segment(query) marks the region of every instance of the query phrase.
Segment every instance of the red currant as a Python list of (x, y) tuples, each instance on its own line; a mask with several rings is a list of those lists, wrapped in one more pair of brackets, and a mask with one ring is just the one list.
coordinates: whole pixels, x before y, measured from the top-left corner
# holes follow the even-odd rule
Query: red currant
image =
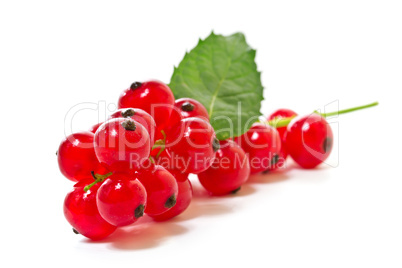
[[(284, 118), (288, 118), (297, 116), (297, 113), (289, 109), (281, 108), (283, 109), (279, 109), (272, 113), (268, 118), (269, 121), (273, 120), (277, 120), (279, 121)], [(280, 127), (276, 128), (283, 142), (283, 140), (284, 136), (287, 129), (287, 128), (285, 125), (284, 127)]]
[(243, 149), (248, 155), (250, 163), (251, 174), (255, 174), (268, 169), (277, 162), (281, 148), (281, 142), (279, 134), (276, 129), (266, 124), (260, 123), (254, 123), (250, 129), (246, 133), (239, 137), (235, 138), (235, 140)]
[(250, 169), (249, 160), (244, 150), (233, 141), (231, 140), (224, 141), (220, 141), (220, 148), (217, 152), (214, 162), (207, 170), (198, 174), (199, 181), (207, 191), (215, 195), (222, 195), (238, 191), (242, 185), (248, 180), (250, 173)]
[(170, 209), (175, 206), (178, 192), (178, 187), (177, 183), (175, 179), (171, 173), (161, 166), (155, 165), (149, 161), (144, 161), (143, 167), (139, 171), (138, 178), (145, 188), (147, 193), (147, 205), (145, 209), (145, 213), (152, 216), (164, 213)]
[(174, 105), (174, 97), (172, 92), (170, 88), (165, 84), (159, 81), (151, 80), (143, 83), (137, 82), (133, 83), (128, 89), (124, 90), (120, 97), (119, 96), (118, 107), (119, 109), (124, 108), (138, 108), (143, 110), (148, 113), (153, 117), (155, 121), (157, 126), (159, 127), (167, 123)]
[(110, 170), (121, 172), (134, 172), (149, 155), (151, 146), (148, 132), (141, 124), (131, 119), (120, 118), (116, 118), (107, 121), (96, 131), (94, 142), (96, 155), (100, 162), (108, 166)]
[(84, 188), (89, 183), (93, 182), (93, 178), (86, 178), (74, 185), (74, 189), (69, 193), (67, 195), (64, 202), (64, 214), (68, 222), (72, 225), (74, 232), (79, 233), (93, 240), (97, 240), (105, 238), (114, 232), (117, 226), (112, 225), (103, 219), (98, 210), (96, 199), (97, 192), (100, 185), (95, 185), (85, 193)]
[[(207, 111), (205, 107), (199, 102), (193, 99), (189, 98), (183, 98), (175, 100), (174, 108), (170, 117), (169, 121), (169, 125), (172, 126), (177, 124), (181, 119), (193, 117), (197, 117), (209, 122), (209, 116)], [(167, 127), (164, 131), (168, 131)]]
[(285, 137), (285, 142), (286, 150), (293, 159), (297, 163), (304, 168), (313, 168), (315, 167), (327, 159), (332, 149), (333, 141), (333, 133), (327, 121), (321, 116), (317, 114), (305, 115), (307, 116), (297, 117), (291, 121), (287, 128), (287, 131)]
[[(272, 165), (267, 169), (267, 171), (271, 171), (279, 168), (283, 168), (285, 165), (285, 161), (288, 155), (285, 149), (284, 143), (284, 139), (287, 128), (285, 125), (284, 127), (280, 127), (276, 128), (280, 136), (281, 140), (281, 144), (282, 144), (278, 159), (278, 161)], [(289, 118), (297, 116), (297, 114), (293, 111), (289, 109), (285, 109), (283, 108), (277, 110), (268, 117), (269, 122), (270, 121), (274, 120), (278, 122), (283, 118)]]
[(99, 162), (95, 154), (93, 142), (94, 138), (94, 134), (90, 132), (85, 131), (72, 134), (67, 137), (61, 143), (57, 152), (58, 163), (61, 172), (64, 176), (73, 181), (77, 181), (91, 176), (91, 171), (95, 171), (98, 172), (102, 170), (102, 167)]
[(191, 202), (192, 196), (192, 186), (187, 174), (176, 171), (169, 170), (176, 180), (178, 187), (178, 194), (176, 198), (176, 205), (167, 211), (161, 214), (157, 215), (151, 216), (154, 220), (159, 221), (165, 221), (177, 216), (183, 213), (187, 209)]
[(127, 174), (117, 174), (115, 173), (106, 180), (103, 183), (99, 188), (97, 195), (97, 203), (99, 212), (104, 219), (111, 224), (117, 226), (125, 226), (133, 223), (143, 216), (144, 210), (146, 206), (147, 194), (143, 185), (134, 177)]
[(156, 125), (154, 120), (152, 116), (143, 110), (142, 109), (132, 108), (128, 108), (126, 109), (120, 109), (111, 115), (110, 118), (130, 118), (139, 123), (145, 127), (150, 137), (151, 143), (152, 144), (153, 144), (155, 133), (155, 129)]
[(215, 153), (219, 148), (219, 141), (215, 138), (215, 133), (211, 125), (207, 122), (199, 118), (188, 118), (181, 120), (179, 124), (172, 128), (171, 132), (167, 133), (166, 142), (166, 149), (172, 158), (173, 163), (173, 167), (178, 169), (182, 172), (189, 173), (199, 173), (207, 169), (212, 163), (215, 157)]

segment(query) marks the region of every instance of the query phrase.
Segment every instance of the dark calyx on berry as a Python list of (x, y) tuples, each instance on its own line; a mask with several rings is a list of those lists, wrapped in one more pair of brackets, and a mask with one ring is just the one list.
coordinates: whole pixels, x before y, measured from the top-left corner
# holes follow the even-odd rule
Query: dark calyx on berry
[(236, 194), (241, 188), (242, 187), (238, 187), (238, 188), (232, 191), (231, 190), (231, 194)]
[(135, 82), (131, 84), (130, 89), (133, 90), (137, 89), (138, 88), (143, 84), (139, 82)]
[(279, 160), (279, 155), (278, 154), (274, 154), (273, 158), (271, 160), (271, 165), (275, 165)]
[(72, 228), (73, 232), (76, 234), (80, 234), (76, 229)]
[(186, 102), (182, 104), (181, 108), (183, 111), (190, 112), (194, 110), (194, 105), (189, 102)]
[(122, 124), (123, 128), (129, 131), (134, 131), (136, 130), (136, 126), (134, 121), (132, 120), (125, 120)]
[(219, 150), (220, 148), (219, 140), (216, 138), (214, 138), (212, 143), (213, 151), (215, 152)]
[(120, 114), (125, 118), (131, 117), (131, 116), (135, 115), (135, 111), (133, 109), (129, 109), (125, 111)]
[(325, 153), (326, 153), (331, 150), (333, 142), (333, 139), (330, 137), (326, 137), (323, 143), (323, 149)]
[(139, 218), (143, 216), (145, 207), (142, 203), (141, 205), (140, 205), (135, 209), (134, 214), (135, 218)]
[(169, 197), (165, 203), (165, 207), (168, 208), (172, 208), (176, 203), (176, 197), (177, 196), (173, 195)]

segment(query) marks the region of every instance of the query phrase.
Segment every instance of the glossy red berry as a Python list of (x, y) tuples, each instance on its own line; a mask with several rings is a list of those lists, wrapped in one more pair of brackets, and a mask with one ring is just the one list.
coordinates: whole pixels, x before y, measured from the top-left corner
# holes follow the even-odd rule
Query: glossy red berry
[(136, 178), (131, 175), (125, 174), (117, 174), (115, 173), (103, 182), (97, 193), (97, 204), (100, 215), (109, 223), (116, 226), (125, 226), (133, 223), (143, 216), (144, 210), (146, 206), (147, 194), (144, 187)]
[(145, 209), (145, 213), (151, 216), (160, 214), (165, 212), (172, 208), (176, 203), (178, 192), (178, 187), (177, 183), (175, 179), (171, 173), (161, 166), (152, 164), (150, 161), (145, 161), (142, 168), (138, 172), (138, 178), (145, 188), (147, 193), (147, 205)]
[[(288, 118), (297, 116), (297, 113), (289, 109), (281, 108), (283, 109), (279, 109), (274, 112), (268, 117), (268, 121), (275, 120), (279, 121), (284, 118)], [(280, 127), (276, 128), (283, 142), (284, 135), (287, 129), (287, 128), (285, 125), (284, 127)]]
[(159, 221), (165, 221), (177, 216), (183, 213), (187, 209), (191, 202), (193, 192), (191, 183), (188, 178), (188, 174), (186, 174), (176, 171), (169, 170), (176, 180), (178, 187), (178, 194), (176, 198), (176, 203), (174, 207), (163, 213), (158, 215), (151, 216), (154, 220)]
[[(285, 161), (288, 155), (285, 148), (284, 144), (284, 140), (287, 129), (287, 126), (283, 126), (285, 127), (280, 127), (276, 128), (280, 136), (281, 140), (281, 144), (282, 144), (278, 159), (275, 163), (268, 168), (267, 171), (271, 171), (280, 168), (284, 168), (285, 166)], [(268, 121), (275, 121), (279, 122), (284, 118), (289, 118), (297, 116), (297, 114), (293, 111), (289, 109), (287, 109), (281, 108), (283, 109), (279, 109), (274, 112), (268, 117)]]
[(99, 128), (95, 134), (94, 142), (96, 155), (100, 162), (105, 164), (110, 170), (118, 172), (133, 172), (140, 167), (141, 163), (149, 157), (151, 143), (147, 130), (139, 123), (131, 119), (121, 118), (116, 118), (107, 121)]
[(279, 134), (276, 129), (266, 124), (260, 123), (254, 123), (250, 129), (246, 133), (239, 137), (235, 138), (235, 140), (243, 149), (248, 155), (250, 163), (251, 174), (255, 174), (266, 170), (276, 163), (281, 149), (281, 140)]
[(297, 163), (304, 168), (313, 168), (326, 160), (331, 152), (333, 143), (333, 134), (330, 126), (324, 118), (317, 114), (305, 115), (307, 116), (297, 117), (287, 126), (287, 132), (285, 136), (285, 142), (286, 150), (296, 163)]
[(129, 88), (123, 91), (119, 98), (118, 105), (118, 109), (127, 108), (138, 108), (143, 110), (149, 114), (153, 117), (155, 121), (157, 126), (159, 127), (167, 123), (171, 113), (173, 105), (175, 100), (170, 88), (165, 84), (159, 81), (151, 80), (152, 81), (140, 82), (136, 82), (132, 84)]
[(215, 133), (211, 125), (207, 122), (199, 118), (185, 118), (172, 128), (171, 132), (167, 133), (166, 144), (166, 149), (173, 161), (173, 167), (185, 173), (192, 173), (197, 174), (207, 169), (212, 163), (215, 157), (215, 153), (219, 148), (219, 143), (216, 138)]
[(233, 141), (231, 140), (227, 140), (225, 141), (220, 141), (220, 148), (217, 152), (214, 162), (207, 170), (198, 174), (198, 177), (203, 187), (209, 192), (215, 195), (221, 195), (228, 194), (232, 192), (237, 192), (244, 183), (248, 180), (250, 173), (250, 169), (249, 160), (244, 150)]
[[(177, 124), (181, 119), (193, 117), (197, 117), (209, 122), (209, 117), (208, 113), (206, 109), (201, 103), (196, 100), (189, 98), (183, 98), (175, 100), (174, 108), (170, 117), (169, 121), (169, 125), (172, 126)], [(164, 131), (169, 131), (167, 127)]]
[(69, 193), (67, 195), (64, 202), (64, 214), (68, 222), (72, 225), (74, 232), (79, 233), (93, 240), (97, 240), (105, 238), (115, 231), (116, 227), (104, 220), (99, 213), (96, 201), (96, 197), (97, 191), (100, 185), (98, 184), (93, 186), (86, 192), (84, 191), (84, 187), (94, 181), (92, 178), (87, 178), (82, 180), (75, 185), (73, 190)]
[(91, 171), (99, 172), (102, 168), (95, 154), (93, 142), (94, 140), (94, 134), (87, 131), (72, 134), (66, 137), (61, 143), (58, 149), (57, 154), (58, 162), (60, 170), (63, 175), (69, 179), (73, 181), (78, 181), (82, 179), (87, 178), (91, 176)]
[(135, 108), (128, 108), (124, 109), (120, 109), (118, 110), (109, 117), (112, 118), (130, 118), (139, 123), (146, 128), (147, 131), (150, 136), (151, 144), (153, 144), (155, 133), (155, 129), (156, 125), (154, 120), (152, 116), (148, 113), (141, 109)]

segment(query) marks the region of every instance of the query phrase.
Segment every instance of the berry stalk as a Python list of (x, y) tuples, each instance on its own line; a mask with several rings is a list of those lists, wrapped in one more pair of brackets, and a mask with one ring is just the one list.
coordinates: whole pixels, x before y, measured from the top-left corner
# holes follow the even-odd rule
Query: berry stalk
[[(374, 102), (369, 104), (355, 107), (333, 112), (327, 113), (320, 113), (317, 111), (312, 112), (320, 115), (325, 118), (328, 117), (335, 115), (349, 113), (355, 111), (364, 109), (376, 106), (380, 103)], [(268, 124), (273, 127), (278, 128), (287, 126), (291, 121), (294, 117), (289, 117), (287, 118), (278, 118), (268, 121)]]
[(91, 174), (95, 180), (94, 182), (84, 187), (84, 191), (86, 192), (93, 186), (97, 183), (102, 182), (107, 178), (109, 177), (114, 173), (110, 172), (104, 175), (96, 174), (92, 171)]
[(368, 108), (375, 106), (379, 104), (378, 102), (374, 102), (369, 104), (355, 107), (338, 111), (327, 113), (319, 113), (318, 111), (314, 111), (314, 113), (316, 113), (320, 115), (325, 118), (328, 117), (335, 115), (348, 113), (351, 112)]
[[(156, 158), (158, 158), (165, 148), (166, 140), (166, 135), (164, 131), (162, 130), (161, 129), (162, 136), (163, 134), (163, 139), (157, 140), (154, 144), (151, 150), (151, 151), (155, 149), (156, 148), (160, 147), (160, 149), (156, 156)], [(152, 157), (150, 157), (151, 161), (153, 161)]]

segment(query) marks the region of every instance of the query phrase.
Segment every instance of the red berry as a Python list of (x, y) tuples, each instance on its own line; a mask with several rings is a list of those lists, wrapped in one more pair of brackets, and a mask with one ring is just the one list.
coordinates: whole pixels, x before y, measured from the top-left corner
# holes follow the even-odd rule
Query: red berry
[(175, 206), (178, 192), (178, 186), (175, 179), (171, 173), (161, 166), (152, 164), (150, 161), (145, 161), (142, 168), (139, 171), (138, 178), (145, 188), (147, 193), (147, 205), (145, 209), (145, 213), (152, 216), (164, 213), (170, 209)]
[(99, 127), (104, 123), (102, 122), (103, 123), (99, 123), (92, 126), (89, 130), (90, 132), (95, 133)]
[(67, 195), (64, 202), (64, 214), (68, 222), (71, 224), (75, 231), (93, 240), (97, 240), (105, 238), (115, 231), (116, 227), (110, 224), (102, 218), (97, 208), (96, 197), (97, 191), (100, 185), (98, 184), (93, 186), (86, 192), (84, 191), (84, 187), (94, 181), (92, 178), (87, 178), (82, 180), (75, 185), (73, 190), (69, 193)]
[[(173, 110), (169, 120), (169, 125), (172, 126), (177, 124), (181, 119), (193, 117), (197, 117), (209, 122), (209, 117), (208, 113), (206, 109), (201, 103), (196, 100), (189, 98), (183, 98), (175, 100), (174, 108)], [(168, 131), (167, 127), (164, 131)]]
[[(269, 121), (274, 120), (278, 120), (278, 122), (281, 120), (279, 119), (293, 117), (297, 116), (297, 113), (289, 109), (281, 108), (283, 109), (279, 109), (272, 113), (268, 118)], [(284, 135), (287, 129), (287, 128), (285, 125), (284, 127), (280, 127), (276, 128), (283, 142)]]
[(242, 185), (248, 180), (250, 173), (250, 167), (248, 158), (243, 149), (234, 142), (230, 140), (220, 141), (220, 148), (217, 152), (214, 162), (207, 170), (198, 174), (199, 181), (207, 191), (215, 195), (222, 195), (238, 191)]
[(243, 149), (248, 155), (250, 163), (251, 174), (255, 174), (268, 169), (277, 162), (278, 158), (281, 148), (281, 142), (279, 134), (276, 129), (266, 124), (260, 123), (254, 123), (250, 129), (246, 133), (239, 137), (235, 138), (235, 140)]
[(178, 187), (178, 194), (176, 198), (176, 205), (167, 211), (161, 214), (157, 215), (151, 216), (154, 220), (159, 221), (165, 221), (170, 219), (183, 213), (187, 209), (191, 202), (192, 196), (192, 186), (187, 174), (182, 173), (178, 171), (169, 170), (176, 180)]
[(158, 127), (163, 125), (167, 123), (171, 113), (174, 102), (174, 98), (173, 94), (170, 89), (167, 85), (161, 82), (152, 80), (153, 81), (142, 82), (144, 83), (137, 82), (133, 83), (128, 89), (124, 90), (120, 97), (119, 96), (118, 107), (119, 109), (124, 108), (138, 108), (143, 110), (151, 115), (154, 119)]
[(151, 146), (148, 132), (141, 124), (131, 119), (120, 118), (116, 118), (108, 121), (101, 125), (95, 134), (94, 145), (95, 143), (95, 153), (100, 162), (108, 166), (110, 170), (121, 172), (134, 172), (149, 155)]
[(287, 132), (285, 136), (285, 142), (286, 150), (293, 159), (297, 163), (304, 168), (313, 168), (315, 167), (327, 159), (332, 149), (333, 141), (333, 133), (327, 121), (321, 116), (317, 114), (305, 115), (307, 116), (297, 117), (287, 126)]
[[(285, 161), (288, 155), (285, 149), (284, 142), (285, 142), (284, 138), (286, 133), (287, 127), (288, 126), (283, 126), (285, 127), (280, 127), (276, 128), (280, 136), (281, 140), (281, 144), (282, 144), (278, 159), (278, 161), (272, 165), (267, 169), (267, 171), (271, 171), (279, 168), (283, 168), (285, 164)], [(285, 109), (283, 108), (277, 110), (268, 117), (269, 121), (273, 120), (277, 120), (278, 123), (283, 118), (288, 118), (297, 116), (297, 114), (293, 111), (289, 109)]]
[(172, 159), (174, 168), (178, 169), (182, 172), (189, 173), (199, 173), (207, 169), (212, 163), (215, 157), (215, 153), (219, 147), (219, 143), (215, 136), (215, 133), (211, 125), (207, 122), (199, 118), (187, 118), (180, 121), (181, 122), (173, 127), (170, 133), (167, 133), (166, 144), (166, 149)]
[(111, 115), (110, 118), (130, 118), (139, 123), (145, 127), (150, 137), (151, 143), (152, 144), (153, 144), (155, 133), (155, 129), (156, 125), (154, 120), (152, 116), (143, 110), (142, 109), (132, 108), (127, 108), (125, 109), (120, 109)]
[(61, 143), (57, 152), (58, 162), (60, 170), (64, 176), (73, 181), (78, 181), (84, 178), (87, 178), (91, 176), (91, 171), (101, 172), (102, 168), (95, 154), (93, 142), (94, 138), (94, 134), (90, 132), (85, 131), (72, 134), (66, 137)]
[(97, 203), (99, 212), (104, 219), (111, 224), (117, 226), (125, 226), (133, 223), (143, 216), (144, 210), (146, 206), (147, 194), (144, 187), (136, 178), (129, 175), (119, 173), (121, 174), (114, 174), (104, 181), (104, 182), (99, 188), (97, 195)]

